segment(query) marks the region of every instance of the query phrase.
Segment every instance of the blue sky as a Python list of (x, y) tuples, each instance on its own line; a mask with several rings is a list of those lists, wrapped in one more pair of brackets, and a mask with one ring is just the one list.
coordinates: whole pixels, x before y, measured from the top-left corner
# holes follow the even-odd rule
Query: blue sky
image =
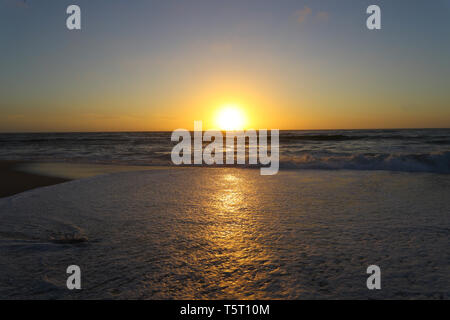
[[(450, 127), (450, 13), (450, 0), (422, 1), (352, 1), (231, 0), (147, 1), (102, 1), (0, 0), (0, 113), (0, 131), (91, 131), (114, 130), (168, 130), (191, 125), (194, 120), (209, 120), (214, 109), (226, 102), (240, 103), (252, 119), (254, 127), (276, 127), (282, 129), (416, 127)], [(65, 28), (66, 6), (77, 3), (82, 9), (82, 31), (70, 31)], [(366, 9), (369, 4), (378, 4), (382, 10), (382, 30), (370, 31), (365, 27)]]

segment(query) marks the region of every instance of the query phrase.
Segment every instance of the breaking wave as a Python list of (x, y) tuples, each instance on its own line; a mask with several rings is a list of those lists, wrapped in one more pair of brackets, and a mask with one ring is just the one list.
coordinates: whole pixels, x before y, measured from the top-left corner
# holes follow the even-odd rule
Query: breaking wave
[[(336, 130), (280, 131), (280, 167), (291, 169), (319, 169), (336, 170), (340, 169), (361, 170), (385, 170), (396, 171), (450, 173), (450, 129), (390, 129), (388, 130)], [(66, 162), (121, 165), (171, 166), (171, 152), (176, 143), (170, 140), (171, 132), (105, 132), (101, 133), (32, 133), (0, 134), (0, 160), (40, 161), (45, 162)], [(203, 148), (210, 143), (203, 141)]]
[(427, 154), (362, 154), (342, 156), (333, 155), (329, 156), (321, 156), (306, 154), (289, 158), (286, 157), (280, 161), (280, 168), (291, 169), (314, 169), (337, 170), (341, 169), (356, 170), (385, 170), (392, 171), (417, 172), (450, 173), (450, 151)]

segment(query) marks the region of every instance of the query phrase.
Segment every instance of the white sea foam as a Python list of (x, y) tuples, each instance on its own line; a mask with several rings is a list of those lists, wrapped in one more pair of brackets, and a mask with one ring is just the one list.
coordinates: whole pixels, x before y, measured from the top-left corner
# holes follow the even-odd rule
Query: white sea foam
[[(420, 173), (398, 173), (366, 171), (285, 171), (271, 177), (261, 177), (258, 171), (229, 168), (188, 168), (184, 169), (118, 173), (80, 180), (34, 190), (0, 200), (0, 298), (250, 298), (441, 298), (448, 299), (450, 284), (448, 246), (450, 204), (448, 198), (450, 183), (448, 175)], [(77, 293), (66, 289), (66, 267), (73, 264), (80, 265), (82, 272), (82, 291)], [(366, 287), (366, 268), (373, 264), (380, 265), (382, 272), (382, 291), (369, 291)]]
[(297, 169), (314, 169), (337, 170), (347, 169), (348, 170), (379, 170), (409, 172), (425, 172), (450, 173), (450, 151), (445, 152), (419, 153), (416, 154), (388, 153), (381, 153), (368, 155), (366, 154), (344, 155), (320, 155), (306, 154), (289, 157), (283, 157), (280, 163), (280, 168)]

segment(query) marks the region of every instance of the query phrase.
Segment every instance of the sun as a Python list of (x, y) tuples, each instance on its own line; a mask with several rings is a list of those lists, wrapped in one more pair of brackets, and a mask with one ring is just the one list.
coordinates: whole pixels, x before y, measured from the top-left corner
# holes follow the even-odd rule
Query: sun
[(221, 107), (217, 114), (216, 119), (216, 124), (220, 130), (227, 131), (242, 130), (244, 129), (246, 120), (243, 112), (239, 106), (235, 104), (229, 104)]

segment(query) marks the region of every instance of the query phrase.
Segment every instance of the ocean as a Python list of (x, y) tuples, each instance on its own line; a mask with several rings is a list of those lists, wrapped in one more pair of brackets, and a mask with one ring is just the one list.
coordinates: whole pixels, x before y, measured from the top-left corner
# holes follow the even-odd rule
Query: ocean
[[(280, 136), (281, 170), (275, 176), (261, 176), (258, 170), (239, 167), (214, 168), (170, 166), (170, 133), (101, 133), (1, 134), (0, 159), (61, 162), (63, 171), (73, 163), (95, 167), (99, 164), (138, 166), (127, 172), (107, 171), (103, 174), (36, 189), (0, 199), (0, 299), (422, 299), (450, 299), (450, 260), (448, 246), (450, 231), (450, 129), (427, 130), (282, 131)], [(381, 290), (369, 290), (366, 285), (367, 269), (372, 264), (381, 268)], [(81, 268), (81, 290), (68, 290), (66, 268), (75, 264)]]
[[(368, 130), (280, 131), (280, 169), (321, 169), (336, 170), (340, 169), (361, 170), (380, 170), (414, 172), (450, 173), (450, 129), (405, 129), (401, 130)], [(22, 133), (0, 134), (0, 159), (107, 164), (161, 166), (171, 166), (170, 152), (176, 143), (170, 140), (171, 132), (102, 132), (100, 133)]]

